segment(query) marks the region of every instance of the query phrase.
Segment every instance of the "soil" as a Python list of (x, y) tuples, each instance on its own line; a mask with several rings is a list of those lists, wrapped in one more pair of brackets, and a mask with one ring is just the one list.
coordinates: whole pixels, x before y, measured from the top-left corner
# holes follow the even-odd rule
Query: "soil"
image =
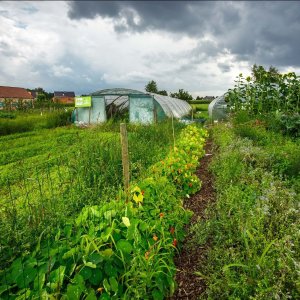
[[(187, 236), (184, 242), (184, 246), (179, 255), (175, 257), (175, 263), (177, 270), (176, 277), (175, 277), (177, 284), (177, 289), (174, 294), (169, 300), (182, 299), (186, 299), (191, 300), (198, 299), (200, 295), (204, 292), (206, 287), (203, 279), (193, 273), (199, 270), (198, 266), (205, 260), (205, 251), (208, 246), (200, 247), (199, 246), (193, 247), (191, 241), (192, 237), (190, 232)], [(205, 218), (205, 209), (209, 203), (213, 202), (215, 198), (215, 192), (213, 186), (213, 177), (211, 173), (208, 169), (208, 165), (209, 165), (213, 155), (212, 141), (208, 140), (205, 146), (205, 151), (206, 155), (201, 159), (199, 168), (196, 173), (202, 183), (201, 190), (197, 193), (189, 198), (185, 199), (184, 204), (185, 208), (193, 211), (193, 216), (190, 223), (186, 227), (186, 231), (189, 232), (189, 228), (201, 218)]]

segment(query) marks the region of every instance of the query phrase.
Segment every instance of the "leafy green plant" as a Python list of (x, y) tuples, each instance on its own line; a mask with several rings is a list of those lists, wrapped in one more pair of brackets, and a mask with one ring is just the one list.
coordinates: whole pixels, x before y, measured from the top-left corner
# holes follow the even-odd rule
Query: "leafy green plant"
[[(132, 181), (128, 195), (120, 190), (116, 198), (108, 202), (97, 205), (86, 205), (74, 220), (67, 220), (63, 226), (58, 226), (54, 235), (51, 227), (42, 232), (34, 249), (25, 252), (0, 273), (0, 279), (4, 284), (0, 290), (0, 296), (6, 298), (26, 297), (31, 298), (94, 299), (98, 298), (103, 299), (144, 299), (148, 298), (161, 299), (169, 295), (174, 291), (175, 285), (174, 279), (175, 269), (173, 258), (176, 249), (180, 248), (184, 237), (184, 226), (192, 214), (182, 208), (181, 194), (194, 192), (198, 189), (189, 186), (189, 191), (178, 184), (181, 182), (192, 183), (191, 172), (196, 168), (199, 158), (204, 154), (203, 149), (204, 139), (207, 135), (206, 131), (195, 126), (190, 126), (182, 131), (175, 149), (166, 158), (170, 169), (181, 168), (183, 172), (178, 172), (175, 177), (170, 175), (170, 171), (166, 172), (164, 168), (151, 167), (145, 174), (145, 178), (136, 178)], [(189, 155), (184, 154), (185, 149)]]
[(242, 74), (238, 75), (234, 88), (228, 91), (226, 99), (230, 108), (233, 113), (237, 113), (244, 111), (249, 115), (261, 117), (274, 126), (279, 127), (282, 132), (293, 136), (299, 136), (299, 114), (300, 104), (299, 100), (300, 90), (300, 82), (299, 77), (295, 73), (281, 74), (278, 73), (275, 68), (268, 72), (260, 68), (254, 71), (255, 75), (252, 79), (251, 77), (244, 78)]
[[(299, 198), (295, 192), (289, 176), (283, 180), (282, 172), (278, 170), (279, 165), (284, 170), (286, 164), (293, 160), (293, 156), (289, 156), (287, 149), (293, 149), (291, 153), (297, 151), (297, 147), (294, 142), (287, 138), (265, 130), (259, 123), (256, 128), (252, 122), (242, 124), (242, 129), (224, 125), (219, 125), (213, 128), (213, 137), (218, 148), (218, 152), (213, 161), (211, 168), (215, 176), (216, 202), (207, 209), (207, 217), (194, 226), (193, 230), (195, 237), (194, 241), (199, 245), (208, 244), (205, 255), (208, 259), (200, 265), (198, 275), (204, 279), (208, 288), (201, 298), (242, 299), (298, 299), (300, 295), (298, 275), (299, 271), (299, 254), (297, 250), (300, 245), (298, 230), (300, 225), (298, 216), (299, 206)], [(280, 156), (285, 161), (279, 161)], [(255, 132), (260, 133), (255, 137)]]

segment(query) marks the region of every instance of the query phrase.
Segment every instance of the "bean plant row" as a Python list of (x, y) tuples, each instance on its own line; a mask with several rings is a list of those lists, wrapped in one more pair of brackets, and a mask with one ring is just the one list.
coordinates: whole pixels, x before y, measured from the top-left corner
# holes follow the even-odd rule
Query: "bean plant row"
[[(0, 245), (0, 259), (1, 265), (12, 260), (19, 253), (31, 251), (41, 233), (45, 230), (50, 233), (58, 226), (62, 226), (86, 205), (93, 205), (109, 201), (117, 195), (118, 190), (122, 184), (122, 169), (119, 124), (107, 124), (102, 126), (86, 130), (74, 127), (58, 128), (51, 130), (42, 130), (1, 137), (0, 142), (2, 146), (0, 152), (0, 187), (1, 191), (0, 228), (2, 235)], [(173, 141), (173, 131), (170, 123), (163, 123), (158, 126), (154, 125), (149, 127), (132, 125), (128, 127), (129, 146), (131, 166), (131, 175), (133, 179), (138, 177), (152, 164), (165, 155)], [(180, 131), (183, 125), (178, 123), (174, 125), (176, 134)]]
[[(66, 221), (64, 225), (57, 228), (54, 235), (45, 229), (40, 235), (35, 248), (16, 257), (0, 274), (1, 283), (0, 294), (3, 299), (106, 299), (162, 299), (173, 294), (175, 287), (174, 275), (175, 269), (173, 258), (184, 238), (184, 227), (192, 214), (182, 207), (182, 197), (196, 192), (201, 186), (201, 182), (194, 174), (199, 162), (199, 158), (204, 155), (203, 146), (207, 135), (206, 131), (192, 124), (183, 129), (175, 145), (163, 157), (157, 155), (154, 162), (143, 172), (132, 179), (127, 193), (121, 187), (115, 196), (108, 201), (84, 206), (75, 217)], [(152, 134), (147, 130), (148, 139)], [(138, 135), (138, 128), (134, 133)]]

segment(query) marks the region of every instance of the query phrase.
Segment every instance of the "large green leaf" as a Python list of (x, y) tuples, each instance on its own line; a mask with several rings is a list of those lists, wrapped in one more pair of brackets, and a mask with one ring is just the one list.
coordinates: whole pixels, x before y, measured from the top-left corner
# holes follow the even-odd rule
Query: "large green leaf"
[(112, 291), (116, 293), (118, 292), (118, 283), (115, 277), (110, 277), (109, 280), (110, 286)]
[(139, 225), (139, 227), (141, 231), (146, 231), (149, 227), (149, 226), (146, 222), (142, 221), (141, 221)]
[(21, 290), (18, 294), (19, 296), (13, 299), (17, 300), (30, 299), (31, 292), (30, 289), (25, 289)]
[(132, 252), (133, 248), (131, 244), (131, 243), (126, 240), (122, 239), (117, 242), (117, 249), (125, 254), (130, 254)]
[(107, 220), (111, 221), (112, 218), (116, 216), (116, 211), (114, 210), (109, 210), (105, 212), (104, 211), (104, 216)]
[(83, 278), (85, 280), (89, 279), (92, 275), (92, 269), (86, 266), (84, 266), (80, 271), (79, 273)]
[(104, 293), (100, 296), (99, 300), (110, 300), (111, 298), (108, 293)]
[(47, 287), (48, 285), (51, 289), (56, 290), (60, 287), (62, 287), (66, 266), (59, 266), (59, 267), (50, 273), (49, 281), (47, 285)]
[(0, 295), (4, 292), (8, 290), (10, 287), (6, 285), (1, 285), (0, 288)]
[(106, 262), (104, 268), (105, 273), (109, 276), (117, 276), (117, 272), (115, 268), (110, 262)]
[(40, 291), (40, 289), (41, 291), (45, 282), (45, 273), (43, 272), (38, 272), (38, 273), (34, 280), (34, 290)]
[(94, 264), (96, 264), (96, 265), (101, 262), (103, 261), (103, 257), (98, 253), (93, 253), (89, 255), (89, 259), (88, 260)]
[(69, 300), (75, 300), (80, 299), (80, 297), (83, 291), (82, 286), (78, 285), (73, 285), (69, 284), (67, 288), (67, 296)]
[(103, 279), (103, 275), (102, 271), (98, 268), (96, 269), (91, 269), (92, 273), (91, 277), (88, 278), (90, 279), (88, 279), (92, 285), (97, 286), (99, 286), (102, 279)]
[(21, 258), (19, 258), (15, 260), (12, 264), (10, 270), (11, 268), (11, 277), (12, 279), (16, 279), (17, 277), (23, 273), (23, 269), (22, 262)]
[(122, 217), (122, 221), (126, 227), (130, 227), (131, 224), (129, 218), (127, 217)]
[(37, 264), (37, 260), (35, 258), (31, 257), (25, 261), (24, 264), (24, 268), (29, 267), (35, 267)]
[(106, 259), (110, 258), (113, 254), (113, 250), (110, 248), (106, 249), (105, 250), (100, 252), (102, 256)]
[(72, 248), (68, 251), (64, 253), (65, 254), (61, 257), (64, 259), (67, 259), (74, 256), (78, 251), (79, 247), (75, 247), (73, 248)]
[(37, 273), (37, 271), (35, 268), (31, 267), (28, 267), (24, 269), (24, 270), (16, 279), (17, 286), (22, 289), (28, 287), (29, 283), (31, 283), (34, 279)]
[(87, 300), (97, 300), (97, 298), (95, 294), (95, 291), (92, 289), (91, 289), (88, 294), (88, 296), (84, 299)]
[(95, 264), (91, 262), (86, 262), (85, 265), (87, 267), (95, 269), (97, 267), (96, 264)]
[(105, 278), (103, 281), (103, 286), (107, 293), (108, 292), (112, 289), (111, 288), (110, 285), (107, 279)]

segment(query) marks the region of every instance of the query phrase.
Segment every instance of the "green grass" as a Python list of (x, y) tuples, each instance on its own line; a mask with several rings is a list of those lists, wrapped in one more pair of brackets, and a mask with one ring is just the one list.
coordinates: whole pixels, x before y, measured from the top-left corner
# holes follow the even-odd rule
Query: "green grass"
[(277, 133), (269, 132), (261, 125), (250, 122), (241, 126), (238, 122), (233, 126), (219, 125), (214, 127), (212, 131), (213, 138), (218, 150), (211, 166), (215, 179), (216, 202), (207, 209), (207, 217), (192, 228), (195, 235), (194, 243), (198, 246), (208, 245), (206, 252), (206, 259), (199, 267), (198, 275), (204, 279), (208, 287), (202, 298), (217, 299), (296, 299), (300, 298), (299, 277), (299, 266), (300, 258), (298, 249), (300, 248), (299, 227), (299, 163), (300, 157), (299, 143)]
[[(28, 298), (33, 299), (41, 298), (66, 299), (161, 299), (172, 296), (175, 286), (175, 272), (174, 255), (184, 241), (184, 227), (192, 213), (183, 208), (181, 196), (195, 193), (200, 187), (201, 183), (194, 173), (199, 163), (199, 159), (204, 153), (203, 148), (207, 132), (194, 124), (183, 129), (176, 141), (176, 147), (167, 148), (169, 136), (173, 131), (167, 122), (158, 126), (129, 126), (129, 138), (131, 161), (143, 158), (143, 166), (151, 162), (151, 167), (134, 179), (128, 193), (120, 188), (117, 195), (106, 202), (100, 201), (94, 205), (87, 205), (61, 226), (46, 228), (36, 240), (33, 248), (24, 248), (18, 257), (8, 257), (12, 250), (10, 247), (5, 247), (2, 253), (9, 258), (1, 268), (0, 275), (1, 288), (0, 293), (1, 298), (6, 299)], [(85, 167), (82, 174), (76, 173), (83, 181), (86, 176), (98, 174), (89, 170), (96, 166), (83, 163), (80, 168)], [(97, 181), (94, 181), (88, 192), (97, 191)], [(81, 157), (86, 163), (92, 156), (85, 155)], [(175, 131), (177, 136), (180, 125), (176, 124)], [(111, 132), (116, 133), (115, 126), (111, 126)], [(109, 130), (109, 126), (105, 125), (101, 129)], [(101, 156), (106, 164), (108, 158)], [(91, 155), (90, 146), (87, 152)], [(110, 165), (106, 165), (107, 173)], [(28, 219), (32, 223), (36, 219)], [(99, 158), (99, 148), (96, 152)], [(68, 176), (65, 171), (62, 176)], [(109, 154), (114, 153), (111, 148)], [(63, 213), (62, 218), (67, 218)], [(52, 202), (60, 200), (56, 198)]]
[[(110, 123), (88, 129), (80, 129), (72, 126), (52, 129), (43, 129), (0, 137), (0, 187), (1, 191), (0, 226), (1, 232), (5, 232), (1, 240), (1, 255), (0, 260), (7, 259), (17, 253), (24, 251), (34, 243), (41, 232), (46, 228), (50, 229), (67, 222), (86, 205), (93, 205), (107, 202), (116, 197), (117, 192), (123, 184), (119, 124)], [(132, 179), (138, 178), (150, 165), (164, 157), (173, 142), (173, 132), (170, 122), (149, 126), (128, 125), (130, 168)], [(183, 125), (175, 123), (175, 130), (176, 136), (180, 131)]]
[[(35, 110), (30, 112), (16, 112), (11, 114), (7, 113), (6, 114), (2, 113), (0, 116), (0, 136), (31, 131), (40, 129), (45, 128), (55, 128), (55, 127), (67, 125), (70, 121), (71, 110), (67, 111), (63, 110), (51, 111), (46, 111), (42, 112), (39, 110)], [(7, 116), (11, 116), (13, 118), (7, 118)]]
[(208, 109), (209, 104), (192, 104), (193, 109), (196, 111), (207, 111)]
[(208, 108), (209, 104), (191, 104), (192, 108), (193, 106), (194, 113), (194, 117), (195, 119), (200, 118), (208, 119), (209, 117), (208, 112)]

